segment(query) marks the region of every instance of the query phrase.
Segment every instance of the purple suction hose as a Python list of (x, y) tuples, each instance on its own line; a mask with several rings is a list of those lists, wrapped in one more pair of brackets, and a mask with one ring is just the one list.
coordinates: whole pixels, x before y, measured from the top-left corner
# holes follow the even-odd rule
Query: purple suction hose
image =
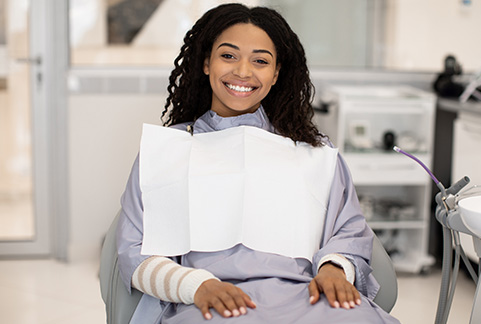
[(431, 171), (424, 163), (414, 156), (404, 151), (400, 148), (396, 146), (394, 146), (393, 149), (395, 151), (403, 154), (414, 160), (423, 167), (430, 176), (435, 183), (439, 186), (440, 184), (440, 182), (434, 175)]

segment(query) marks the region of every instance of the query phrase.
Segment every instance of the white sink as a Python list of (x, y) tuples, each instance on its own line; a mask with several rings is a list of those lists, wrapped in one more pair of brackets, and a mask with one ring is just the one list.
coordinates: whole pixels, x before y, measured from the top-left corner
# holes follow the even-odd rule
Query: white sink
[(467, 228), (477, 236), (481, 238), (481, 196), (473, 196), (469, 197), (459, 200), (458, 204), (460, 211), (461, 217), (463, 221)]

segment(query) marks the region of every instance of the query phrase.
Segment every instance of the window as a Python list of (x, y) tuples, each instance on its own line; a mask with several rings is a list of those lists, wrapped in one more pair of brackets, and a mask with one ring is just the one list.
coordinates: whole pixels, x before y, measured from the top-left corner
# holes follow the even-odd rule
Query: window
[[(438, 71), (442, 69), (444, 58), (449, 54), (457, 56), (465, 71), (481, 68), (481, 46), (476, 41), (476, 31), (481, 29), (481, 7), (479, 3), (444, 0), (429, 0), (419, 1), (409, 0), (251, 0), (241, 2), (250, 6), (263, 5), (275, 8), (283, 14), (302, 41), (311, 67), (323, 67), (420, 71)], [(76, 66), (170, 66), (177, 55), (185, 33), (204, 12), (220, 3), (231, 2), (226, 0), (70, 0), (71, 63)]]

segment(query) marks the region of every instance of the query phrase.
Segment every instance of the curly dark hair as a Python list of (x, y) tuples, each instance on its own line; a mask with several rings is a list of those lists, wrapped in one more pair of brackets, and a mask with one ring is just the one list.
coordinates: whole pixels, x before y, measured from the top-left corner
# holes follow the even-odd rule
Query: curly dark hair
[(212, 92), (208, 76), (203, 73), (203, 67), (205, 59), (210, 56), (213, 44), (219, 35), (228, 28), (238, 23), (250, 23), (264, 30), (274, 43), (277, 54), (277, 62), (281, 67), (277, 82), (271, 89), (268, 95), (263, 99), (262, 104), (270, 121), (278, 133), (295, 141), (301, 141), (316, 146), (322, 145), (320, 134), (312, 120), (314, 112), (311, 104), (314, 88), (309, 76), (304, 49), (298, 38), (281, 15), (273, 9), (262, 7), (249, 8), (241, 4), (225, 4), (214, 8), (205, 13), (186, 34), (180, 53), (174, 62), (174, 67), (169, 79), (168, 96), (162, 116), (168, 116), (165, 125), (170, 125), (193, 121), (210, 109), (212, 98)]

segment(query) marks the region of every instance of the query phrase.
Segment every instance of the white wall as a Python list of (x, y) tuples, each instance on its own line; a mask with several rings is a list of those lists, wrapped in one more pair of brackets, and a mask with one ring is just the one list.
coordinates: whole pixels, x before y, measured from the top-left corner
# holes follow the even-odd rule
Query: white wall
[(164, 97), (160, 95), (126, 95), (118, 94), (96, 95), (87, 95), (71, 95), (69, 99), (69, 120), (70, 226), (69, 259), (73, 261), (98, 257), (103, 236), (120, 207), (120, 198), (125, 186), (130, 170), (138, 151), (140, 139), (142, 123), (160, 124), (159, 117), (163, 109)]
[(425, 70), (438, 71), (443, 67), (445, 55), (454, 54), (467, 72), (481, 69), (481, 44), (479, 40), (479, 32), (481, 28), (481, 1), (472, 1), (471, 6), (464, 6), (460, 0), (388, 0), (387, 32), (386, 63), (387, 68), (406, 70)]

